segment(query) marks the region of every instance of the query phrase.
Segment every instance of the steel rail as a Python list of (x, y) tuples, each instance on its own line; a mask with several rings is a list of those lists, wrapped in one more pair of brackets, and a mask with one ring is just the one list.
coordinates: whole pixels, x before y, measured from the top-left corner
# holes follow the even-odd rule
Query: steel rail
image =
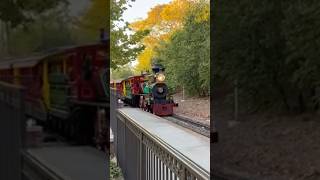
[(191, 130), (205, 136), (210, 138), (210, 125), (199, 122), (186, 117), (183, 117), (175, 114), (172, 116), (162, 117), (165, 119), (175, 123), (181, 126)]

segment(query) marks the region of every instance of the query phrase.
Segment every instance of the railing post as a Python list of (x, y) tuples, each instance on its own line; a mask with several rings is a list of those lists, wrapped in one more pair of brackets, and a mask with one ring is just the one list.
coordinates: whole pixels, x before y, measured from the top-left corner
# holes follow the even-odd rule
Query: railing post
[(146, 152), (145, 154), (146, 150), (146, 149), (143, 143), (143, 139), (144, 137), (142, 132), (140, 142), (140, 166), (139, 164), (140, 172), (140, 180), (146, 180)]
[[(121, 168), (122, 168), (124, 177), (129, 180), (147, 180), (168, 179), (191, 180), (195, 179), (200, 180), (204, 180), (209, 179), (209, 172), (204, 168), (199, 166), (183, 155), (179, 153), (176, 149), (152, 134), (147, 129), (143, 129), (137, 122), (142, 122), (138, 120), (141, 116), (134, 117), (135, 113), (142, 113), (140, 112), (131, 112), (133, 109), (127, 108), (117, 110), (116, 115), (117, 127), (118, 131), (115, 135), (120, 137), (114, 138), (120, 142), (115, 146), (121, 146), (117, 150), (117, 154)], [(129, 148), (133, 150), (129, 152)], [(155, 121), (159, 121), (156, 118)]]

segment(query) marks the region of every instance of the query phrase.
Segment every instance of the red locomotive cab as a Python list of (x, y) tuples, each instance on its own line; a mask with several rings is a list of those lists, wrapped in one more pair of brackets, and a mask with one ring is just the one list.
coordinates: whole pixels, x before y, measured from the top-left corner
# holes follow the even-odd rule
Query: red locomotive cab
[(130, 78), (131, 90), (133, 95), (138, 95), (142, 93), (141, 83), (143, 83), (143, 77), (141, 76), (134, 76)]

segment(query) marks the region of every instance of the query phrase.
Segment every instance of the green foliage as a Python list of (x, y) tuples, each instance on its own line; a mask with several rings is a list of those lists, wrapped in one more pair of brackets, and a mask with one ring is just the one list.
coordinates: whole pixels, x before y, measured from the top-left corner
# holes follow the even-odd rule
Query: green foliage
[(124, 79), (128, 77), (133, 75), (133, 72), (129, 66), (122, 66), (124, 67), (118, 68), (116, 69), (111, 71), (111, 79), (114, 80), (119, 80)]
[(110, 28), (110, 22), (109, 24), (110, 18), (110, 0), (93, 0), (90, 2), (90, 6), (86, 9), (86, 11), (83, 16), (77, 18), (75, 23), (76, 25), (74, 36), (74, 38), (77, 42), (82, 43), (91, 43), (100, 40), (99, 37), (100, 29), (104, 29), (108, 33)]
[(22, 26), (18, 26), (11, 31), (9, 40), (7, 45), (8, 47), (9, 54), (14, 54), (15, 56), (22, 55), (26, 55), (32, 52), (42, 51), (51, 48), (55, 47), (68, 45), (73, 43), (71, 36), (71, 28), (67, 25), (69, 21), (68, 15), (66, 13), (66, 6), (58, 9), (51, 10), (46, 13), (41, 15), (35, 20), (31, 23), (28, 23), (27, 27)]
[(189, 95), (194, 95), (205, 96), (209, 94), (210, 76), (210, 28), (209, 19), (200, 21), (197, 20), (198, 15), (205, 8), (210, 5), (206, 3), (198, 3), (188, 14), (185, 20), (184, 28), (174, 33), (168, 43), (161, 42), (163, 43), (156, 49), (159, 61), (162, 64), (166, 67), (166, 79), (168, 84), (172, 89), (177, 87), (180, 88), (184, 87)]
[(0, 20), (10, 23), (11, 26), (14, 27), (24, 23), (29, 22), (35, 19), (37, 15), (41, 14), (45, 12), (49, 9), (51, 9), (57, 7), (60, 3), (64, 3), (67, 4), (67, 0), (14, 0), (1, 0), (0, 5)]
[(114, 161), (111, 160), (110, 163), (110, 178), (113, 179), (121, 177), (121, 174), (122, 176), (121, 170)]
[(34, 0), (18, 1), (6, 0), (0, 2), (0, 54), (4, 56), (16, 56), (29, 54), (35, 51), (40, 51), (45, 49), (63, 45), (70, 44), (71, 39), (70, 36), (70, 28), (68, 25), (70, 21), (67, 8), (68, 4), (66, 0), (57, 0), (59, 1), (46, 0), (42, 1)]
[(224, 80), (232, 84), (237, 80), (239, 88), (243, 106), (247, 106), (252, 110), (267, 109), (274, 108), (278, 110), (298, 111), (312, 110), (317, 108), (316, 95), (316, 89), (319, 85), (318, 75), (320, 71), (319, 50), (319, 36), (320, 14), (316, 9), (320, 7), (320, 2), (316, 1), (301, 1), (293, 2), (286, 0), (277, 1), (275, 0), (270, 1), (248, 0), (241, 1), (231, 0), (227, 1), (217, 0), (215, 3), (214, 16), (213, 43), (214, 75), (217, 79), (214, 86), (219, 86), (218, 81)]
[(148, 30), (142, 31), (137, 32), (132, 35), (128, 35), (129, 28), (129, 24), (123, 20), (122, 16), (124, 11), (130, 6), (129, 2), (134, 2), (134, 0), (112, 0), (110, 5), (111, 7), (111, 16), (110, 23), (111, 29), (110, 27), (111, 33), (110, 43), (111, 55), (111, 68), (115, 69), (119, 66), (124, 65), (132, 61), (134, 61), (139, 52), (143, 50), (144, 46), (139, 41), (150, 32)]

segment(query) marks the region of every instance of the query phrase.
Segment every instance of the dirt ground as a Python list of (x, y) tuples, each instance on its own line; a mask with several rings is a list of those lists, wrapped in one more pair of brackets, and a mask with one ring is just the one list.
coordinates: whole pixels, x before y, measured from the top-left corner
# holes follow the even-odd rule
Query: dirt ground
[(232, 113), (220, 100), (212, 102), (215, 121), (219, 134), (219, 142), (213, 145), (213, 161), (212, 165), (215, 170), (227, 172), (251, 179), (292, 180), (320, 180), (320, 116), (316, 114), (290, 115), (260, 114), (244, 116), (237, 122), (233, 121)]
[[(212, 167), (218, 172), (222, 172), (251, 180), (259, 179), (276, 180), (320, 180), (320, 114), (313, 114), (291, 115), (285, 114), (281, 115), (272, 113), (261, 113), (253, 115), (240, 116), (239, 121), (234, 121), (233, 116), (232, 107), (224, 103), (222, 97), (217, 97), (215, 102), (210, 102), (213, 107), (213, 116), (219, 135), (219, 142), (213, 145), (212, 155), (213, 159)], [(186, 98), (182, 102), (182, 93), (174, 95), (175, 101), (180, 105), (175, 109), (175, 113), (193, 118), (197, 120), (210, 123), (210, 104), (209, 98)]]
[(178, 107), (175, 107), (174, 112), (176, 114), (189, 117), (194, 119), (205, 123), (210, 124), (210, 101), (209, 97), (202, 98), (190, 97), (185, 97), (184, 101), (183, 98), (182, 93), (178, 93), (173, 95), (174, 101), (179, 104)]

